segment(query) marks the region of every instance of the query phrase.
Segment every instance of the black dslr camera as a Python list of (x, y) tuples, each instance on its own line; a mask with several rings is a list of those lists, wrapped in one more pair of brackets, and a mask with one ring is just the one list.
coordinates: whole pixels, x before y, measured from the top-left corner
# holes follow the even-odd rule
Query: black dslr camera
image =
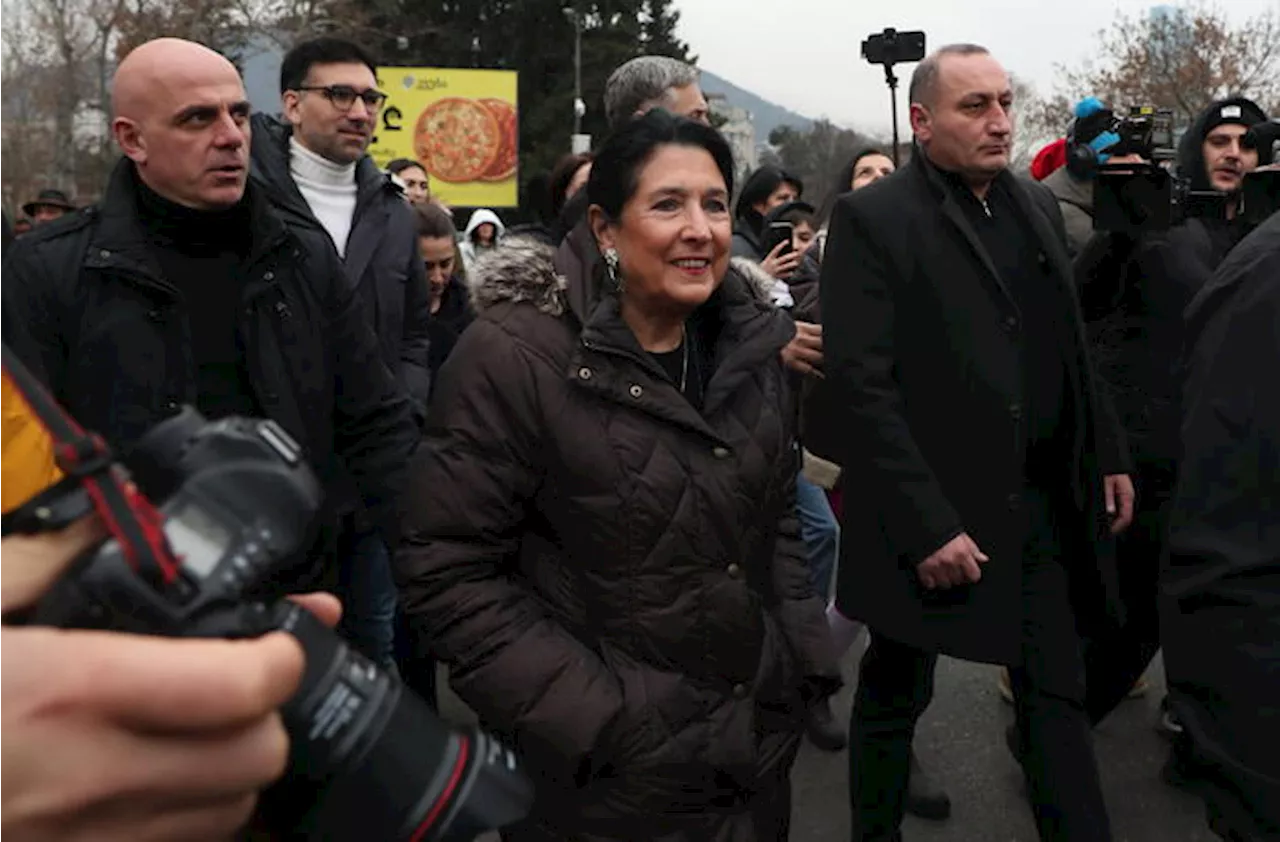
[(1189, 182), (1170, 173), (1167, 167), (1177, 156), (1172, 112), (1150, 106), (1131, 107), (1126, 117), (1115, 119), (1109, 129), (1120, 139), (1105, 150), (1110, 157), (1139, 154), (1147, 163), (1104, 163), (1096, 166), (1094, 182), (1094, 230), (1132, 233), (1165, 230), (1190, 216), (1225, 216), (1225, 195), (1212, 191), (1191, 191)]
[[(133, 480), (149, 498), (160, 501), (158, 525), (172, 551), (168, 558), (150, 558), (113, 536), (78, 559), (42, 600), (29, 621), (37, 624), (182, 637), (253, 637), (278, 629), (295, 636), (307, 655), (300, 689), (280, 712), (291, 741), (290, 768), (280, 788), (289, 795), (284, 815), (270, 817), (294, 838), (380, 842), (465, 840), (524, 817), (532, 803), (532, 790), (513, 754), (480, 730), (458, 731), (445, 724), (421, 701), (296, 604), (281, 600), (272, 579), (281, 562), (304, 548), (323, 495), (297, 444), (274, 422), (232, 418), (209, 423), (190, 407), (148, 433), (127, 460)], [(40, 502), (46, 514), (59, 506), (46, 498)]]

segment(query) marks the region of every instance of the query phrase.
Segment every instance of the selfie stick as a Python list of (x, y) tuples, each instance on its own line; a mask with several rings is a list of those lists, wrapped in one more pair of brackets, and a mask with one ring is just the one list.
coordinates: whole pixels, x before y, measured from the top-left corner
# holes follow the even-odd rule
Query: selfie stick
[(918, 61), (924, 58), (925, 33), (921, 31), (905, 32), (901, 33), (892, 28), (886, 28), (883, 32), (871, 35), (862, 44), (862, 55), (869, 63), (880, 64), (884, 67), (885, 79), (890, 91), (890, 97), (893, 141), (892, 156), (895, 168), (899, 165), (900, 145), (897, 106), (897, 96), (898, 78), (894, 72), (894, 64), (904, 61)]
[(899, 137), (898, 116), (896, 106), (896, 93), (899, 79), (894, 73), (892, 64), (886, 63), (884, 69), (886, 81), (889, 87), (891, 103), (892, 127), (892, 157), (896, 171), (899, 165)]

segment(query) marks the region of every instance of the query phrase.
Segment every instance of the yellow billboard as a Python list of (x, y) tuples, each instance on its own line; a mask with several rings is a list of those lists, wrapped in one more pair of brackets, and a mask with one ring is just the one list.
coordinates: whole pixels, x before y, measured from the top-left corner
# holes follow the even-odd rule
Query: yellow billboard
[(398, 157), (419, 161), (428, 173), (432, 193), (450, 205), (477, 207), (516, 207), (518, 203), (518, 146), (517, 71), (440, 68), (383, 67), (378, 70), (378, 87), (388, 95), (369, 152), (381, 168)]

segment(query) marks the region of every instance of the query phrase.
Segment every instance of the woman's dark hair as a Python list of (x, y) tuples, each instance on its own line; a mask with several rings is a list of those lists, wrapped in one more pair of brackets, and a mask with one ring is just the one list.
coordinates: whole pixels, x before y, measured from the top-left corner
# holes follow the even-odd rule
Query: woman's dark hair
[(456, 231), (451, 215), (438, 205), (429, 202), (414, 206), (414, 212), (417, 237), (455, 239)]
[(721, 174), (728, 192), (733, 190), (733, 159), (730, 147), (718, 131), (701, 123), (674, 115), (659, 107), (625, 124), (609, 137), (596, 156), (586, 189), (591, 203), (600, 206), (609, 220), (618, 220), (624, 206), (633, 196), (638, 186), (640, 172), (659, 147), (666, 145), (697, 147), (709, 152)]
[(550, 198), (550, 215), (552, 219), (558, 219), (563, 210), (569, 185), (580, 168), (585, 165), (589, 164), (594, 160), (590, 152), (579, 154), (567, 154), (561, 158), (551, 172), (548, 182)]
[(838, 198), (851, 190), (851, 183), (859, 161), (864, 158), (871, 155), (879, 155), (892, 159), (890, 153), (881, 148), (872, 146), (861, 149), (844, 164), (837, 172), (833, 183), (820, 209), (817, 217), (822, 225), (828, 224), (836, 202)]
[(791, 184), (794, 188), (799, 199), (803, 192), (803, 182), (798, 178), (775, 166), (766, 165), (753, 172), (747, 179), (735, 206), (734, 217), (758, 224), (761, 215), (754, 209), (755, 205), (766, 201), (781, 184)]
[(425, 167), (419, 162), (415, 160), (406, 158), (400, 158), (392, 161), (387, 165), (386, 171), (394, 175), (398, 175), (405, 170), (412, 168), (417, 168), (423, 170), (424, 174), (426, 173)]

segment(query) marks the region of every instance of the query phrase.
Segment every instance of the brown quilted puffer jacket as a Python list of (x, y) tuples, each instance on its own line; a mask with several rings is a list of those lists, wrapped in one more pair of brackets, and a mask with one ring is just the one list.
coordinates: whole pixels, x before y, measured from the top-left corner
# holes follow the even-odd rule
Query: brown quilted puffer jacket
[[(796, 456), (792, 386), (778, 356), (794, 326), (735, 268), (698, 314), (716, 351), (701, 413), (693, 408), (638, 344), (620, 316), (615, 295), (581, 295), (586, 278), (559, 275), (548, 246), (510, 240), (478, 264), (472, 292), (478, 315), (441, 371), (424, 441), (411, 468), (396, 571), (416, 644), (448, 664), (454, 690), (521, 754), (539, 789), (534, 818), (512, 839), (772, 840), (785, 826), (787, 772), (798, 747), (805, 701), (832, 693), (840, 684), (820, 600), (811, 590), (794, 508)], [(573, 302), (590, 302), (590, 313), (577, 312)]]

